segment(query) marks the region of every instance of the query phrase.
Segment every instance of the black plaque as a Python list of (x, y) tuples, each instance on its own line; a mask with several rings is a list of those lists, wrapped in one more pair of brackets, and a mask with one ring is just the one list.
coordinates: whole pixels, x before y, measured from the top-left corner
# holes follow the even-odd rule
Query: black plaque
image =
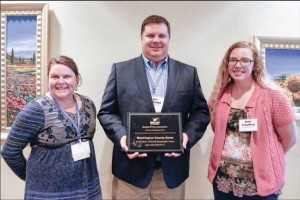
[(128, 113), (128, 124), (127, 128), (128, 134), (128, 152), (183, 152), (182, 143), (182, 130), (181, 113)]

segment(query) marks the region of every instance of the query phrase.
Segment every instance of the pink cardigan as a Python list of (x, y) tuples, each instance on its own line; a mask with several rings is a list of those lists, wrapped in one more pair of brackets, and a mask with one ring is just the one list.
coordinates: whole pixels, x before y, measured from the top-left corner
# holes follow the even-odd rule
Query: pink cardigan
[[(250, 144), (252, 152), (252, 156), (254, 168), (254, 173), (257, 186), (258, 195), (265, 196), (276, 192), (284, 185), (285, 167), (284, 152), (278, 136), (274, 127), (280, 127), (288, 124), (295, 120), (295, 116), (287, 97), (277, 91), (264, 88), (259, 84), (257, 82), (253, 93), (246, 106), (246, 109), (251, 117), (257, 119), (258, 127), (258, 131), (253, 132), (251, 135), (251, 140)], [(208, 169), (208, 178), (211, 183), (213, 181), (220, 163), (222, 150), (224, 145), (227, 122), (231, 106), (231, 97), (232, 85), (230, 85), (221, 98), (216, 108), (215, 123), (213, 128), (214, 134), (214, 138), (211, 151)]]

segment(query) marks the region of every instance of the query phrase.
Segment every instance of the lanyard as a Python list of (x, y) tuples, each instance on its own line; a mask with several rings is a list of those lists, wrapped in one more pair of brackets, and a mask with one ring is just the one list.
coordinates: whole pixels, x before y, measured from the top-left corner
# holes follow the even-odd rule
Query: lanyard
[[(147, 75), (150, 81), (151, 86), (152, 90), (152, 93), (155, 94), (156, 89), (160, 80), (162, 77), (162, 76), (166, 70), (166, 67), (163, 67), (162, 71), (159, 76), (156, 80), (155, 84), (150, 74), (148, 67), (146, 67)], [(151, 65), (151, 63), (148, 64)], [(163, 66), (165, 64), (164, 62)]]
[(73, 95), (73, 97), (75, 101), (76, 110), (78, 125), (72, 120), (72, 119), (66, 112), (58, 103), (56, 99), (50, 94), (52, 93), (49, 93), (51, 98), (59, 109), (64, 115), (66, 117), (70, 120), (74, 127), (75, 127), (76, 131), (78, 137), (80, 142), (81, 142), (81, 138), (80, 140), (81, 135), (79, 125), (80, 127), (80, 116), (77, 102), (75, 97)]

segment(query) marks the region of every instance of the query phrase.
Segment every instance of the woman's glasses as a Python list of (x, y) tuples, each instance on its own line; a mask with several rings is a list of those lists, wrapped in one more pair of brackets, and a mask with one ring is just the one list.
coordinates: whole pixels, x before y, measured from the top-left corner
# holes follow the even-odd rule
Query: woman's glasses
[(235, 65), (239, 62), (242, 67), (248, 67), (251, 63), (252, 62), (254, 61), (247, 58), (242, 58), (239, 60), (235, 58), (229, 58), (228, 61), (228, 65), (231, 66), (237, 66)]

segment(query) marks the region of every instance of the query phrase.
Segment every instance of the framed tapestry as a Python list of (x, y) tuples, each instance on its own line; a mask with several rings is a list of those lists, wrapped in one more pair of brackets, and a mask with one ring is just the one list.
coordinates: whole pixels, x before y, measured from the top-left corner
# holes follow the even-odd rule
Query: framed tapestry
[(48, 60), (48, 4), (44, 3), (7, 3), (1, 4), (1, 103), (0, 109), (1, 119), (1, 140), (5, 140), (18, 112), (32, 99), (41, 95), (46, 91), (46, 68)]
[(293, 104), (296, 115), (296, 119), (300, 120), (300, 37), (274, 37), (258, 36), (254, 36), (254, 42), (262, 54), (267, 73), (272, 76), (276, 83), (278, 83), (288, 94), (293, 101)]

